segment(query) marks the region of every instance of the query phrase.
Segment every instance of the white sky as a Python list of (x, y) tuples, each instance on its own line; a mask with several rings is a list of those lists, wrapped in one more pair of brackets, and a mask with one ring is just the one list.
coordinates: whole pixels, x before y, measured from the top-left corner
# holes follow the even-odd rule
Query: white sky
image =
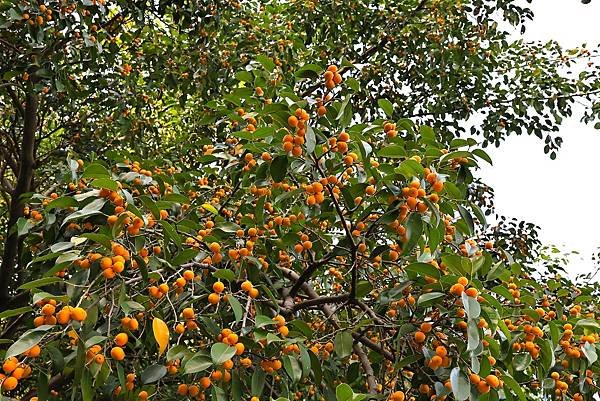
[[(497, 209), (501, 214), (532, 222), (541, 226), (540, 236), (543, 243), (556, 245), (564, 251), (580, 251), (580, 257), (572, 257), (569, 267), (570, 275), (592, 271), (591, 255), (600, 245), (600, 215), (596, 207), (600, 198), (600, 186), (597, 182), (597, 174), (600, 162), (600, 131), (579, 122), (579, 115), (563, 122), (559, 134), (564, 141), (556, 159), (552, 161), (543, 151), (543, 142), (534, 136), (512, 136), (498, 148), (487, 148), (494, 162), (492, 168), (483, 161), (480, 175), (495, 191), (495, 201)], [(584, 5), (578, 0), (534, 0), (531, 7), (535, 14), (534, 20), (529, 22), (524, 36), (526, 40), (556, 40), (564, 46), (570, 48), (586, 42), (589, 48), (600, 40), (600, 0), (592, 0), (592, 4)]]

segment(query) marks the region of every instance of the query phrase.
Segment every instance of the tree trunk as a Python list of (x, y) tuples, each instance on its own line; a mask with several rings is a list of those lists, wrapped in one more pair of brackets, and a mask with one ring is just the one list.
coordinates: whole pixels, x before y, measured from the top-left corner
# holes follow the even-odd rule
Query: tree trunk
[(0, 311), (4, 310), (10, 307), (9, 302), (13, 294), (11, 290), (14, 284), (14, 280), (15, 268), (17, 264), (19, 244), (20, 242), (16, 228), (16, 224), (19, 218), (23, 216), (23, 204), (20, 196), (31, 191), (35, 164), (35, 141), (38, 122), (37, 114), (38, 112), (38, 98), (36, 93), (27, 93), (25, 103), (23, 133), (19, 163), (19, 168), (17, 180), (13, 193), (11, 195), (6, 239), (4, 245), (4, 250), (0, 267)]

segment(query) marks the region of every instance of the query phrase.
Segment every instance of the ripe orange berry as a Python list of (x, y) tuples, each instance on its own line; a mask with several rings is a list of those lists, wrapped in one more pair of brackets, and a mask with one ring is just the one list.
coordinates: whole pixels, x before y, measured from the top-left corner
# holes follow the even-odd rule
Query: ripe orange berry
[(177, 393), (180, 395), (187, 395), (188, 391), (188, 387), (187, 385), (182, 383), (178, 386)]
[(63, 325), (68, 324), (71, 320), (71, 308), (67, 306), (64, 306), (56, 315), (56, 319), (59, 323)]
[(493, 388), (498, 388), (500, 381), (498, 377), (490, 374), (491, 375), (486, 376), (485, 380), (488, 385)]
[(465, 277), (459, 277), (457, 281), (460, 284), (464, 286), (467, 286), (469, 282), (469, 280)]
[(429, 333), (432, 329), (432, 324), (429, 322), (423, 322), (420, 326), (420, 331), (422, 331), (424, 333)]
[(94, 362), (100, 365), (104, 364), (105, 360), (105, 359), (104, 355), (100, 354), (97, 354), (94, 358)]
[(44, 305), (41, 310), (41, 313), (46, 316), (53, 315), (55, 312), (55, 306), (49, 303), (45, 305)]
[(195, 313), (193, 308), (189, 307), (187, 308), (185, 308), (182, 312), (182, 316), (187, 319), (192, 319), (195, 317)]
[(220, 300), (220, 298), (219, 294), (215, 293), (211, 293), (210, 295), (209, 293), (208, 299), (209, 303), (213, 304), (214, 305), (218, 304)]
[(11, 373), (16, 369), (18, 364), (18, 360), (14, 357), (11, 357), (6, 360), (3, 365), (3, 370), (6, 374), (10, 374)]
[(472, 297), (477, 297), (478, 293), (477, 289), (472, 287), (470, 288), (468, 288), (465, 292), (467, 296)]
[(464, 287), (462, 284), (458, 283), (453, 285), (452, 285), (450, 289), (450, 293), (454, 295), (461, 295), (464, 291)]
[(200, 384), (204, 389), (208, 389), (211, 385), (211, 382), (209, 377), (202, 377), (200, 380)]
[(253, 290), (253, 285), (250, 281), (246, 280), (241, 285), (241, 289), (246, 292), (249, 292), (252, 288)]
[(115, 336), (114, 341), (117, 346), (121, 347), (125, 346), (128, 342), (128, 335), (125, 333), (121, 332)]
[(214, 292), (219, 294), (223, 292), (224, 288), (224, 284), (220, 281), (218, 281), (214, 283), (212, 287)]
[(118, 361), (120, 361), (124, 360), (125, 356), (125, 352), (124, 351), (121, 347), (117, 346), (115, 347), (113, 347), (110, 352), (112, 358)]
[(297, 127), (299, 122), (297, 117), (292, 115), (288, 117), (288, 125), (292, 127)]
[(87, 314), (86, 310), (80, 307), (76, 307), (72, 309), (71, 310), (71, 318), (76, 321), (80, 322), (85, 320), (87, 316)]
[(422, 343), (425, 341), (426, 337), (425, 333), (421, 332), (423, 331), (418, 331), (414, 333), (414, 338), (417, 343)]
[(14, 390), (17, 386), (18, 384), (18, 380), (14, 377), (10, 376), (12, 377), (7, 377), (2, 383), (2, 389), (7, 390), (5, 391), (10, 391)]

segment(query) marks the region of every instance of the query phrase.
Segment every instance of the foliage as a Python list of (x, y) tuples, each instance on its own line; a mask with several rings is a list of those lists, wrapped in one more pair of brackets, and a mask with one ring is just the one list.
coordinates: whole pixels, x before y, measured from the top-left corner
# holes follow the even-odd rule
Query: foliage
[[(480, 163), (492, 162), (482, 147), (500, 143), (508, 134), (534, 134), (544, 140), (545, 150), (553, 158), (562, 140), (553, 135), (576, 100), (590, 102), (583, 119), (592, 123), (597, 114), (594, 53), (584, 47), (567, 51), (556, 44), (514, 42), (510, 35), (532, 17), (531, 11), (511, 0), (415, 0), (395, 2), (331, 1), (83, 1), (8, 1), (0, 5), (0, 188), (4, 246), (0, 274), (0, 352), (3, 362), (1, 399), (44, 400), (164, 399), (261, 400), (462, 399), (591, 399), (596, 395), (598, 322), (595, 316), (597, 287), (590, 279), (576, 284), (562, 276), (564, 260), (540, 247), (535, 226), (503, 218), (492, 228), (485, 221), (494, 212), (492, 191), (471, 175)], [(532, 261), (545, 269), (534, 274)], [(578, 76), (568, 72), (585, 64)]]
[(375, 119), (368, 123), (353, 123), (353, 89), (340, 81), (335, 66), (329, 67), (310, 96), (298, 97), (293, 87), (272, 79), (271, 68), (255, 68), (229, 94), (211, 104), (210, 130), (219, 131), (227, 139), (204, 148), (192, 165), (164, 160), (96, 160), (74, 164), (55, 194), (31, 196), (24, 218), (18, 222), (19, 235), (26, 235), (29, 281), (18, 290), (32, 301), (25, 309), (4, 311), (3, 318), (19, 322), (18, 336), (5, 353), (5, 371), (10, 374), (21, 368), (16, 389), (5, 386), (6, 393), (54, 399), (171, 399), (180, 396), (201, 399), (362, 399), (367, 395), (392, 399), (446, 397), (457, 399), (532, 399), (548, 394), (569, 399), (591, 398), (595, 392), (598, 328), (590, 289), (578, 287), (558, 275), (532, 279), (501, 247), (479, 241), (475, 233), (485, 222), (484, 214), (466, 198), (472, 170), (487, 156), (473, 139), (454, 139), (448, 147), (429, 126), (418, 126), (407, 119)]

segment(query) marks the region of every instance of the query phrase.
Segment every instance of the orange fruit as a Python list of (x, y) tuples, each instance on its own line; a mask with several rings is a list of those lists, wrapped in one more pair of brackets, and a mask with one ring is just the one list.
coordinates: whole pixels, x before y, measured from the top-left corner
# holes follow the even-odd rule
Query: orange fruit
[(117, 346), (115, 347), (113, 347), (110, 352), (112, 358), (118, 361), (122, 361), (125, 357), (125, 353), (123, 349), (121, 347)]
[(85, 320), (87, 316), (87, 311), (80, 307), (76, 307), (71, 310), (71, 318), (76, 321), (80, 322)]
[(223, 292), (224, 288), (224, 284), (220, 281), (218, 281), (214, 283), (212, 287), (214, 292), (219, 294)]
[(125, 333), (121, 332), (115, 336), (114, 341), (117, 346), (121, 347), (125, 346), (128, 342), (128, 335)]
[(209, 293), (208, 299), (209, 303), (213, 304), (214, 305), (218, 304), (220, 300), (220, 298), (219, 294), (215, 293), (211, 293), (210, 295)]
[(18, 383), (18, 380), (14, 377), (10, 376), (12, 377), (7, 377), (2, 383), (2, 389), (9, 391), (13, 390), (17, 387)]
[(241, 285), (241, 289), (246, 292), (249, 292), (252, 288), (253, 290), (253, 285), (250, 281), (246, 280)]
[(41, 313), (46, 316), (53, 315), (55, 312), (55, 306), (49, 303), (45, 305), (44, 305), (41, 310)]

